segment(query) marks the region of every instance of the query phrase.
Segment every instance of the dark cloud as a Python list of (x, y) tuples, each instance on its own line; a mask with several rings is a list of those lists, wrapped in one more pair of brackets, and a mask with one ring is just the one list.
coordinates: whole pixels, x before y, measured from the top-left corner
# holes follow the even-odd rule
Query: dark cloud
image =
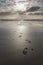
[(2, 16), (11, 14), (11, 12), (0, 12), (1, 17)]
[(39, 13), (41, 12), (37, 13), (31, 13), (28, 15), (43, 15), (43, 13)]
[(26, 11), (29, 12), (33, 12), (38, 10), (39, 9), (41, 8), (37, 6), (34, 7), (32, 7)]

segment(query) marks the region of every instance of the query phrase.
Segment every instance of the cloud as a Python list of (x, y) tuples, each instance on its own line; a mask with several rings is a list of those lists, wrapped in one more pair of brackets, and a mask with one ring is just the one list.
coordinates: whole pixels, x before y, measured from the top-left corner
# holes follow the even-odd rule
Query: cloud
[(43, 15), (43, 11), (42, 13), (38, 12), (40, 13), (29, 13), (29, 15)]
[[(15, 5), (15, 1), (18, 1), (16, 0), (0, 0), (0, 15), (4, 16), (2, 15), (8, 15), (15, 13), (15, 7), (14, 7)], [(30, 8), (28, 8), (27, 12), (32, 12), (33, 10), (33, 12), (38, 10), (39, 9), (41, 8), (39, 6), (41, 6), (42, 8), (41, 11), (42, 9), (43, 11), (43, 5), (39, 5), (38, 1), (40, 2), (40, 0), (27, 0), (27, 1), (31, 3), (28, 5)], [(34, 7), (32, 6), (37, 6), (38, 5), (38, 7)], [(22, 12), (19, 13), (22, 14)], [(42, 2), (43, 0), (41, 0)], [(14, 13), (12, 13), (12, 12), (13, 12)]]
[(27, 12), (33, 12), (38, 10), (39, 9), (41, 8), (37, 6), (33, 7), (32, 7), (27, 10)]
[(1, 17), (2, 16), (9, 15), (12, 13), (10, 12), (0, 12)]

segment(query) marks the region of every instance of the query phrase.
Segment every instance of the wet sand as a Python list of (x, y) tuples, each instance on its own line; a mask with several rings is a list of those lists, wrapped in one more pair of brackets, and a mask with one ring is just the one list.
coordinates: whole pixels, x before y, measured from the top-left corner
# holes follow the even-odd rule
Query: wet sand
[(43, 21), (0, 21), (0, 65), (43, 65)]

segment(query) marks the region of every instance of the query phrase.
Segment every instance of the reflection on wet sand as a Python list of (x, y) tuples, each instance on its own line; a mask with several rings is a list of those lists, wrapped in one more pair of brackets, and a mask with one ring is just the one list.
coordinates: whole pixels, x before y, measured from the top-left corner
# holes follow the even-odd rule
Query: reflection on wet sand
[[(4, 22), (0, 22), (0, 65), (41, 65), (42, 64), (43, 65), (43, 21), (41, 22), (36, 21), (38, 22), (33, 21), (35, 22), (30, 21), (26, 22), (27, 21), (23, 22), (20, 22), (20, 21), (16, 22), (14, 21), (10, 22), (9, 20), (8, 22), (2, 21)], [(21, 23), (19, 24), (18, 25), (19, 22)]]

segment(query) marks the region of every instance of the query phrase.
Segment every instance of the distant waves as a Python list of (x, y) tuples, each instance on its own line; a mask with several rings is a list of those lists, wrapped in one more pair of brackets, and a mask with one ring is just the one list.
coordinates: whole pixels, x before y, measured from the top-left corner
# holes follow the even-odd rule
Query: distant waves
[[(21, 21), (21, 19), (0, 19), (0, 21)], [(23, 19), (23, 21), (43, 21), (43, 19)]]

